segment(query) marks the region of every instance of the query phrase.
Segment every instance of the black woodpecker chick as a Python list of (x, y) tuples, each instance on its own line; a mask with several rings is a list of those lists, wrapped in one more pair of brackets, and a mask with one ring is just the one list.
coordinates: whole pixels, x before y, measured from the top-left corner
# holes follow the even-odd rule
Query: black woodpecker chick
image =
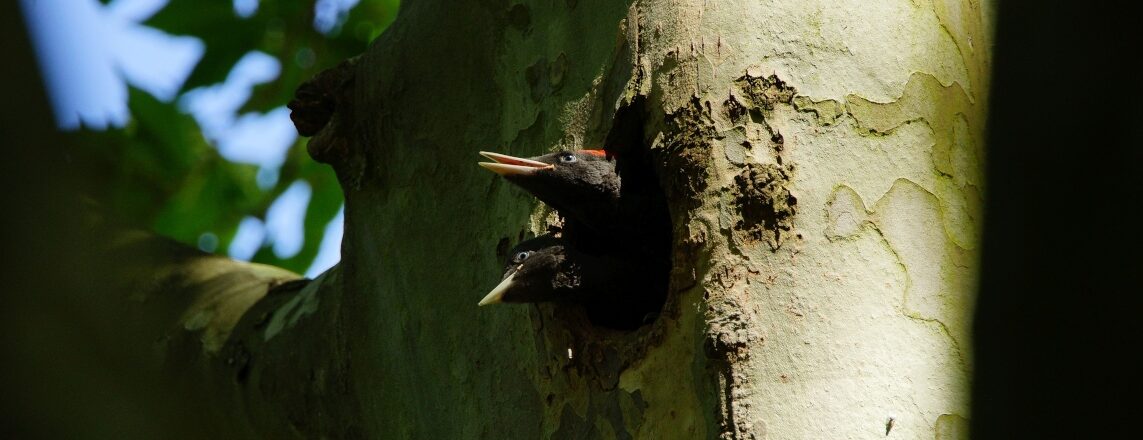
[(556, 210), (565, 220), (564, 237), (588, 253), (637, 253), (666, 264), (670, 249), (670, 221), (665, 199), (649, 162), (610, 155), (603, 150), (578, 150), (557, 152), (531, 158), (521, 158), (490, 152), (480, 152), (484, 156), (496, 162), (479, 162), (482, 167), (495, 172), (533, 195)]
[(588, 318), (595, 324), (610, 328), (629, 330), (650, 322), (658, 311), (664, 298), (667, 280), (658, 270), (656, 266), (637, 256), (608, 254), (594, 255), (581, 252), (563, 238), (550, 234), (519, 243), (510, 253), (501, 282), (479, 302), (480, 306), (501, 303), (527, 303), (550, 302), (582, 305)]
[(501, 282), (479, 302), (480, 306), (499, 303), (524, 303), (547, 302), (582, 303), (599, 297), (622, 276), (627, 264), (615, 257), (590, 255), (579, 252), (562, 238), (547, 234), (521, 243), (513, 248), (505, 265)]
[(479, 153), (496, 162), (482, 162), (478, 164), (504, 177), (510, 182), (522, 188), (553, 208), (566, 218), (582, 223), (594, 232), (607, 235), (616, 228), (615, 222), (621, 221), (621, 180), (616, 168), (616, 159), (607, 156), (603, 150), (579, 150), (558, 152), (531, 158), (521, 158), (490, 152)]
[(480, 152), (494, 162), (481, 162), (481, 166), (495, 172), (555, 209), (565, 220), (559, 236), (545, 236), (521, 243), (510, 255), (501, 283), (481, 301), (480, 305), (502, 302), (558, 302), (580, 304), (593, 324), (616, 329), (635, 329), (659, 312), (665, 301), (670, 267), (670, 222), (666, 202), (647, 155), (612, 156), (600, 149), (557, 152), (531, 158), (520, 158), (496, 153)]

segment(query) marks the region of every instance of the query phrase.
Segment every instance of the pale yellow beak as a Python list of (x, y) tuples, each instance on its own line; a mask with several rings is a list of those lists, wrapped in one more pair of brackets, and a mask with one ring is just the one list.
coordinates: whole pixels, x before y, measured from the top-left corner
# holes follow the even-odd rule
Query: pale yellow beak
[(478, 306), (482, 306), (501, 303), (505, 293), (511, 286), (516, 272), (515, 271), (503, 280), (489, 293), (478, 303)]
[(496, 162), (478, 162), (479, 165), (496, 173), (503, 176), (512, 175), (528, 175), (541, 170), (550, 169), (554, 168), (554, 165), (528, 159), (490, 152), (480, 151), (481, 155)]

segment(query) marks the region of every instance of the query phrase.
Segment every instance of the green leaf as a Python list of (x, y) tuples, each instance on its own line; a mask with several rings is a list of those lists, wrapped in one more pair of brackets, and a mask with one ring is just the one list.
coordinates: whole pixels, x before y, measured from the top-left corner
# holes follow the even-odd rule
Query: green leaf
[(202, 40), (205, 46), (205, 53), (184, 84), (183, 91), (224, 81), (234, 64), (246, 53), (258, 48), (268, 33), (273, 30), (269, 19), (260, 12), (248, 19), (243, 19), (234, 14), (232, 0), (171, 0), (168, 5), (144, 23), (174, 35), (186, 35), (196, 37)]
[[(287, 259), (276, 258), (268, 246), (258, 251), (253, 260), (301, 272), (309, 267), (321, 244), (325, 227), (344, 203), (339, 184), (331, 169), (308, 158), (303, 138), (290, 148), (274, 188), (263, 190), (256, 185), (256, 167), (227, 162), (203, 136), (195, 120), (178, 109), (176, 102), (164, 103), (139, 90), (130, 89), (129, 104), (133, 117), (126, 127), (99, 132), (81, 131), (70, 135), (79, 139), (67, 153), (74, 172), (86, 181), (85, 191), (120, 222), (149, 228), (195, 247), (199, 236), (210, 231), (219, 237), (218, 253), (226, 252), (240, 222), (246, 215), (264, 219), (267, 208), (296, 180), (305, 179), (313, 190), (304, 221), (304, 245), (298, 254)], [(315, 74), (361, 52), (396, 17), (397, 0), (364, 0), (351, 11), (342, 27), (327, 37), (312, 28), (314, 0), (262, 1), (257, 12), (245, 20), (234, 15), (232, 0), (173, 0), (145, 23), (171, 34), (198, 37), (205, 45), (205, 53), (183, 86), (183, 91), (224, 81), (238, 60), (251, 51), (261, 51), (279, 60), (282, 68), (278, 79), (258, 86), (240, 111), (267, 111), (287, 104), (297, 86)]]

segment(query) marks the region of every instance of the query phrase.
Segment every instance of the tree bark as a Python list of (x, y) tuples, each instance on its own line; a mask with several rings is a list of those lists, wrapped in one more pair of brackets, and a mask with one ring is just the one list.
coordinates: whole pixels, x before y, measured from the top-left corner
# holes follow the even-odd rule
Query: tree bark
[[(254, 288), (222, 314), (241, 320), (208, 320), (179, 303), (167, 311), (200, 344), (182, 360), (163, 350), (168, 375), (207, 407), (210, 431), (255, 437), (406, 438), (952, 438), (965, 431), (971, 368), (969, 329), (979, 239), (983, 116), (988, 92), (990, 11), (978, 2), (687, 2), (683, 1), (445, 2), (418, 0), (405, 2), (395, 23), (360, 57), (335, 68), (318, 87), (334, 108), (309, 145), (312, 156), (335, 167), (347, 196), (342, 263), (312, 283), (290, 283), (264, 294), (290, 275), (242, 266)], [(477, 309), (476, 303), (498, 280), (506, 248), (546, 228), (552, 217), (529, 196), (475, 165), (479, 149), (529, 157), (555, 149), (599, 148), (648, 151), (670, 206), (673, 234), (670, 292), (659, 318), (634, 332), (600, 329), (566, 306), (507, 305)], [(181, 361), (195, 368), (169, 369)]]
[[(988, 88), (990, 13), (977, 2), (900, 2), (876, 4), (636, 2), (486, 3), (444, 7), (424, 0), (406, 3), (396, 23), (351, 68), (353, 80), (341, 93), (333, 119), (309, 147), (335, 166), (345, 186), (348, 208), (341, 297), (335, 301), (347, 333), (348, 372), (364, 432), (440, 437), (776, 437), (950, 436), (964, 431), (971, 360), (968, 333), (979, 235), (983, 115)], [(633, 333), (608, 332), (549, 305), (476, 309), (473, 302), (497, 280), (504, 247), (545, 228), (546, 218), (532, 199), (473, 165), (482, 148), (528, 156), (559, 148), (597, 148), (610, 139), (632, 140), (651, 153), (670, 204), (675, 237), (670, 297), (659, 320)]]

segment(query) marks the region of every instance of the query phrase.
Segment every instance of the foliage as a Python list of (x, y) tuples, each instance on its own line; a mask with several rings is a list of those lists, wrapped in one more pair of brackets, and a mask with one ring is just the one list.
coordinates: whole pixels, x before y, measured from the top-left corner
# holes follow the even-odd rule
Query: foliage
[[(128, 100), (133, 120), (124, 128), (99, 132), (87, 130), (73, 134), (81, 139), (66, 153), (87, 184), (85, 191), (119, 221), (151, 229), (193, 246), (207, 233), (217, 236), (217, 250), (224, 253), (234, 236), (240, 221), (247, 215), (265, 219), (266, 209), (298, 178), (309, 183), (313, 192), (304, 219), (304, 246), (298, 254), (280, 259), (265, 244), (252, 260), (303, 272), (315, 257), (326, 225), (342, 206), (342, 194), (332, 170), (311, 160), (305, 152), (303, 137), (294, 142), (272, 188), (258, 188), (256, 166), (232, 163), (220, 156), (192, 117), (179, 111), (177, 102), (162, 102), (141, 91), (132, 89)], [(174, 0), (145, 23), (173, 35), (200, 37), (205, 44), (206, 52), (183, 86), (182, 92), (223, 82), (236, 62), (249, 51), (260, 51), (275, 57), (282, 67), (278, 79), (258, 86), (240, 112), (264, 112), (286, 105), (298, 85), (318, 72), (358, 53), (393, 20), (397, 7), (397, 0), (363, 0), (352, 9), (341, 25), (324, 34), (313, 28), (315, 0), (262, 1), (255, 13), (245, 18), (236, 15), (231, 0)]]

